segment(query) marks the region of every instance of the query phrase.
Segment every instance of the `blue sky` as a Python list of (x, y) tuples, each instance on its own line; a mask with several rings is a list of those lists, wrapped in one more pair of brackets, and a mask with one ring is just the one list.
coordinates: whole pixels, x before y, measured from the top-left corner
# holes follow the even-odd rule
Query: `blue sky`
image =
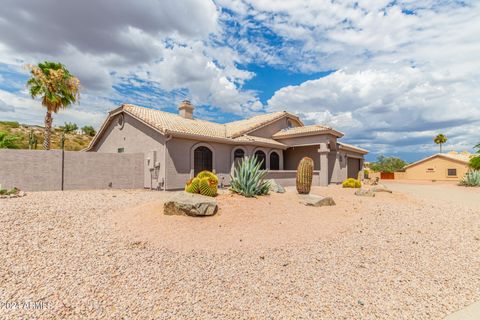
[(338, 1), (316, 0), (294, 1), (253, 0), (115, 1), (62, 1), (61, 7), (56, 0), (37, 2), (23, 0), (5, 0), (0, 13), (0, 119), (42, 125), (44, 113), (40, 104), (29, 97), (24, 85), (27, 75), (25, 64), (47, 60), (62, 61), (82, 82), (81, 103), (54, 116), (54, 125), (68, 121), (99, 127), (109, 110), (126, 102), (173, 112), (181, 99), (190, 99), (196, 106), (195, 117), (214, 121), (225, 122), (277, 110), (285, 110), (297, 114), (308, 124), (327, 124), (345, 133), (344, 141), (370, 150), (368, 161), (380, 154), (397, 156), (413, 161), (438, 151), (432, 137), (441, 132), (449, 137), (445, 150), (469, 150), (480, 141), (480, 61), (478, 57), (480, 50), (480, 3), (461, 1)]

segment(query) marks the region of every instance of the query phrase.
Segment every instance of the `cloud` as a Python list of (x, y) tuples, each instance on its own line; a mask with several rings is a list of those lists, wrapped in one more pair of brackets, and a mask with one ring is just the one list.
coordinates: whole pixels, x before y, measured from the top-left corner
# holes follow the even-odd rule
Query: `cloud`
[(13, 112), (15, 111), (15, 107), (7, 103), (0, 99), (0, 112)]
[(480, 127), (480, 110), (476, 93), (477, 81), (457, 80), (445, 81), (445, 77), (441, 75), (434, 76), (417, 68), (393, 67), (389, 69), (357, 71), (340, 70), (320, 79), (307, 81), (297, 86), (289, 86), (278, 90), (268, 102), (268, 107), (273, 110), (294, 110), (310, 122), (330, 125), (347, 133), (346, 138), (363, 145), (378, 148), (413, 146), (428, 142), (435, 133), (443, 132), (452, 138), (450, 142), (463, 147), (471, 148), (478, 137), (462, 134)]

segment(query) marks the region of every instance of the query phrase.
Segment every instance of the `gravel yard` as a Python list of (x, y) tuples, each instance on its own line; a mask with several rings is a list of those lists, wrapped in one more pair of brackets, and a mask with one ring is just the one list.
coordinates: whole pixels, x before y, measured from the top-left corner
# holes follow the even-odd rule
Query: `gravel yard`
[(354, 197), (353, 191), (337, 187), (315, 188), (312, 193), (334, 196), (336, 207), (309, 208), (299, 205), (291, 188), (285, 195), (276, 194), (258, 199), (245, 199), (228, 195), (218, 196), (220, 210), (217, 216), (205, 218), (163, 216), (161, 203), (172, 194), (159, 192), (113, 190), (94, 191), (33, 192), (22, 198), (0, 200), (0, 319), (45, 318), (205, 319), (266, 319), (439, 319), (480, 299), (480, 190), (447, 185), (410, 186), (396, 183), (389, 186), (397, 192), (379, 194), (374, 198)]

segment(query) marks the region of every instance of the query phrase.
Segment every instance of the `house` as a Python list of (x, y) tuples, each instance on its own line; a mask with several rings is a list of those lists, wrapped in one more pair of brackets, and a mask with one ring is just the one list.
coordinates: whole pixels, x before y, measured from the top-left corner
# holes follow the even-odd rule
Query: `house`
[(460, 153), (454, 152), (448, 153), (438, 153), (408, 165), (404, 167), (405, 172), (401, 175), (403, 179), (416, 180), (425, 180), (450, 181), (448, 180), (456, 181), (463, 177), (468, 170), (468, 164), (472, 155), (467, 152)]
[(368, 151), (338, 141), (344, 134), (327, 126), (315, 125), (305, 126), (298, 117), (285, 111), (263, 114), (246, 119), (222, 124), (193, 118), (194, 106), (186, 100), (179, 105), (179, 114), (175, 114), (127, 104), (111, 111), (86, 151), (108, 153), (143, 153), (145, 157), (145, 188), (170, 190), (183, 188), (186, 182), (202, 170), (213, 170), (219, 177), (221, 183), (228, 185), (235, 165), (242, 157), (255, 155), (262, 159), (262, 168), (269, 171), (268, 177), (277, 179), (283, 185), (294, 185), (297, 166), (301, 158), (305, 156), (311, 157), (314, 161), (313, 184), (325, 186), (331, 183), (339, 183), (348, 177), (357, 177), (359, 171), (363, 166), (363, 157)]

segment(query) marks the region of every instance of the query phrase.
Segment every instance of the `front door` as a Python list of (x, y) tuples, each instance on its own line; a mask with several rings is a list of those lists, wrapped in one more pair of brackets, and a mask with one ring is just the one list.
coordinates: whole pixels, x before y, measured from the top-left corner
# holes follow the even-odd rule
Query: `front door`
[(212, 152), (209, 148), (203, 146), (197, 147), (194, 152), (194, 174), (195, 176), (200, 172), (204, 170), (212, 171), (213, 169)]

